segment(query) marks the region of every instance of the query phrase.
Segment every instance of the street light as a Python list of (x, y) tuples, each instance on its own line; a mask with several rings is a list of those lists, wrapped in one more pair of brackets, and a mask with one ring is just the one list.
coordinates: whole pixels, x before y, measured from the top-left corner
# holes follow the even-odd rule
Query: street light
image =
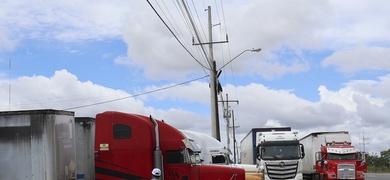
[(229, 61), (224, 65), (217, 70), (219, 71), (220, 70), (230, 63), (238, 57), (244, 53), (248, 51), (253, 52), (259, 52), (263, 49), (259, 48), (251, 48), (253, 49), (248, 49), (243, 51), (239, 54)]
[(211, 60), (213, 60), (209, 63), (212, 65), (210, 71), (210, 75), (211, 105), (211, 113), (212, 111), (211, 118), (211, 125), (212, 137), (213, 137), (219, 141), (221, 140), (220, 137), (219, 121), (218, 108), (218, 100), (217, 96), (218, 92), (217, 87), (217, 73), (219, 71), (238, 57), (244, 53), (248, 51), (253, 52), (257, 52), (261, 51), (261, 48), (254, 48), (245, 50), (236, 56), (221, 67), (220, 67), (217, 72), (216, 67), (216, 62), (212, 58), (212, 48), (210, 48)]

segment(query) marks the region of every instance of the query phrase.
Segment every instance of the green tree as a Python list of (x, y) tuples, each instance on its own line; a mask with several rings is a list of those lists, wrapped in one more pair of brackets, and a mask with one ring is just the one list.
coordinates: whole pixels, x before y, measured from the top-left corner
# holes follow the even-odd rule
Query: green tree
[(380, 152), (381, 156), (381, 162), (383, 166), (387, 167), (387, 169), (390, 169), (390, 148), (389, 150)]
[(379, 157), (378, 154), (369, 154), (367, 162), (368, 164), (368, 172), (381, 173), (388, 172), (386, 173), (390, 172), (390, 149), (389, 149), (385, 151), (381, 151)]
[(378, 158), (377, 154), (369, 154), (367, 159), (368, 167), (368, 172), (377, 172), (377, 167), (376, 167), (379, 156)]

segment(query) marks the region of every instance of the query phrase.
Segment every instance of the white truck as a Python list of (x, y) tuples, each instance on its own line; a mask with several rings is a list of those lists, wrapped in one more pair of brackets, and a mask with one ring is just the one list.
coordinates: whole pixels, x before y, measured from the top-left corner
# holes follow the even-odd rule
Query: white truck
[(259, 167), (259, 171), (263, 172), (263, 179), (267, 180), (274, 179), (303, 179), (300, 166), (303, 158), (304, 158), (304, 146), (298, 142), (298, 132), (292, 132), (290, 127), (279, 127), (277, 128), (253, 128), (242, 140), (240, 144), (240, 164), (255, 164)]
[(229, 160), (230, 151), (220, 142), (214, 138), (205, 134), (193, 131), (185, 130), (181, 130), (181, 132), (185, 134), (188, 138), (194, 140), (201, 149), (201, 151), (200, 156), (203, 164), (229, 164), (230, 158)]
[(303, 160), (302, 167), (304, 179), (316, 180), (321, 179), (364, 179), (364, 174), (367, 169), (367, 164), (365, 161), (365, 153), (354, 150), (356, 149), (351, 144), (351, 140), (348, 131), (337, 131), (335, 132), (314, 132), (300, 139), (300, 141), (305, 147), (306, 156)]
[(245, 169), (246, 180), (262, 180), (262, 175), (257, 169), (256, 165), (250, 164), (232, 164), (230, 158), (231, 153), (221, 142), (210, 136), (206, 134), (198, 132), (187, 130), (182, 130), (180, 131), (188, 137), (186, 138), (193, 140), (198, 146), (201, 150), (199, 154), (201, 159), (201, 164), (217, 164), (228, 165)]

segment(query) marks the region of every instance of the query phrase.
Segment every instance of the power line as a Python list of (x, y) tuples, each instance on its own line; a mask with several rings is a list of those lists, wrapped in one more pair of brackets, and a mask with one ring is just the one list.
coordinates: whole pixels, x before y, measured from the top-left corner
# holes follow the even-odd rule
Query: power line
[[(202, 25), (201, 21), (199, 17), (199, 14), (195, 5), (194, 1), (192, 1), (193, 8), (195, 12), (199, 25), (201, 28), (203, 35), (204, 40), (205, 39), (207, 39), (206, 36), (206, 34)], [(200, 34), (198, 29), (194, 24), (193, 28), (195, 31), (197, 33), (193, 35), (196, 35), (198, 42), (203, 42), (203, 40), (201, 38), (202, 36), (198, 35)], [(211, 67), (208, 60), (208, 56), (206, 52), (206, 51), (202, 45), (200, 48), (202, 51), (204, 55), (206, 63)], [(191, 11), (187, 12), (188, 16), (190, 19), (190, 20), (194, 19), (192, 15)], [(184, 4), (184, 0), (183, 0), (183, 4)]]
[(148, 3), (153, 10), (159, 18), (168, 29), (175, 38), (179, 43), (186, 51), (188, 53), (189, 53), (192, 58), (197, 62), (198, 62), (198, 64), (207, 69), (209, 69), (209, 68), (205, 66), (201, 63), (200, 62), (199, 60), (194, 57), (194, 56), (184, 45), (178, 38), (174, 32), (172, 30), (167, 24), (164, 20), (159, 14), (150, 2), (151, 1), (147, 0)]
[[(190, 22), (191, 21), (190, 17), (185, 14), (187, 14), (185, 10), (185, 5), (183, 2), (182, 4), (180, 0), (172, 0), (175, 7), (177, 11), (185, 25), (187, 29), (190, 34), (196, 34), (196, 29), (192, 28), (192, 26)], [(207, 64), (207, 58), (204, 51), (205, 50), (201, 49), (197, 48), (196, 50), (197, 50), (198, 57), (202, 58), (200, 57), (206, 56), (203, 58), (206, 63), (204, 64)], [(202, 68), (202, 70), (206, 73), (205, 69)], [(202, 52), (205, 55), (201, 55)], [(173, 19), (174, 19), (172, 16), (170, 17)], [(194, 6), (195, 10), (197, 9)], [(168, 11), (169, 11), (168, 7), (167, 10)], [(176, 22), (175, 25), (177, 26)], [(179, 30), (181, 29), (179, 28), (178, 28)], [(200, 50), (204, 50), (202, 51)], [(157, 4), (157, 1), (156, 2)], [(188, 17), (190, 18), (187, 18)]]
[(63, 109), (61, 110), (69, 110), (76, 109), (93, 106), (108, 103), (118, 101), (131, 98), (137, 97), (139, 96), (148, 94), (164, 90), (175, 87), (181, 85), (189, 83), (195, 81), (208, 77), (210, 75), (205, 75), (205, 76), (191, 80), (169, 86), (157, 89), (150, 91), (145, 92), (133, 95), (127, 96), (120, 98), (110, 100), (106, 101), (99, 102), (85, 105), (79, 106)]
[[(200, 36), (198, 32), (198, 29), (196, 25), (193, 20), (193, 17), (190, 11), (189, 12), (189, 8), (188, 5), (183, 1), (185, 0), (182, 0), (183, 6), (185, 9), (185, 13), (186, 11), (189, 20), (191, 24), (194, 31), (195, 36), (198, 41), (198, 42), (202, 42)], [(201, 46), (202, 52), (203, 52), (205, 57), (207, 58), (207, 54), (203, 46)], [(206, 61), (210, 64), (209, 65), (210, 68), (205, 68), (209, 70), (210, 70), (212, 66), (209, 61)], [(193, 43), (194, 45), (194, 42)]]

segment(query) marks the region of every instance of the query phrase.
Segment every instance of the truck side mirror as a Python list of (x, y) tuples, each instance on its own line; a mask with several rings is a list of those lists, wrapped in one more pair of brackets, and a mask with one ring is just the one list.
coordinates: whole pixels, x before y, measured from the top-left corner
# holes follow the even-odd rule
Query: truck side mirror
[(259, 144), (258, 146), (257, 144), (256, 149), (256, 158), (259, 160), (261, 160), (260, 156), (261, 158), (261, 153), (262, 149)]
[(300, 144), (301, 154), (301, 155), (302, 160), (305, 156), (305, 153), (303, 144)]
[(363, 152), (358, 152), (358, 161), (365, 161), (365, 153)]
[(315, 156), (315, 160), (318, 161), (319, 161), (323, 158), (321, 158), (321, 153), (320, 152), (316, 152)]

